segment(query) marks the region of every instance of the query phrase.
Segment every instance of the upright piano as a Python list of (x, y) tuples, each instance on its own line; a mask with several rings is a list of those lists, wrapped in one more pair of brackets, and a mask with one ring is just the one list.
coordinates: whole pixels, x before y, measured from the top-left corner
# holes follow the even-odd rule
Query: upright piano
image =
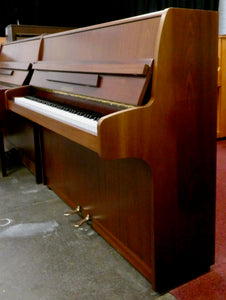
[(74, 212), (80, 212), (83, 221), (91, 221), (94, 229), (99, 233), (145, 276), (151, 281), (154, 289), (158, 291), (166, 291), (207, 271), (214, 262), (216, 151), (217, 57), (217, 12), (170, 8), (165, 10), (121, 20), (50, 35), (43, 37), (43, 51), (39, 61), (33, 64), (33, 74), (29, 85), (6, 91), (6, 103), (7, 109), (30, 120), (39, 126), (39, 147), (45, 183), (73, 208)]
[(6, 176), (6, 162), (5, 160), (3, 130), (5, 135), (5, 142), (14, 147), (19, 148), (23, 145), (25, 149), (25, 156), (30, 157), (33, 162), (33, 170), (34, 168), (34, 153), (33, 130), (30, 130), (27, 126), (27, 137), (31, 136), (31, 143), (24, 141), (24, 136), (20, 136), (14, 133), (19, 131), (14, 127), (15, 117), (18, 121), (18, 117), (12, 113), (6, 112), (4, 92), (9, 89), (28, 84), (32, 73), (32, 64), (39, 59), (39, 53), (41, 45), (41, 36), (34, 38), (16, 42), (1, 44), (0, 51), (0, 124), (0, 148), (2, 171), (2, 175)]

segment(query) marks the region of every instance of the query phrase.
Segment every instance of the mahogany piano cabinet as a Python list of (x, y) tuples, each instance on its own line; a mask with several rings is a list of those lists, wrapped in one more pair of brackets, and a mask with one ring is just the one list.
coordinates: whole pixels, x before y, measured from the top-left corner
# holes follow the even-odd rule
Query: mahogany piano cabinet
[(40, 144), (42, 156), (42, 166), (46, 184), (84, 218), (75, 226), (80, 226), (84, 221), (91, 220), (93, 228), (98, 232), (144, 275), (151, 281), (154, 289), (158, 291), (166, 291), (207, 271), (214, 262), (216, 153), (217, 61), (217, 41), (218, 19), (217, 12), (170, 8), (165, 10), (126, 19), (44, 36), (42, 56), (33, 66), (34, 72), (28, 86), (11, 89), (6, 92), (6, 101), (7, 109), (28, 119), (41, 127)]

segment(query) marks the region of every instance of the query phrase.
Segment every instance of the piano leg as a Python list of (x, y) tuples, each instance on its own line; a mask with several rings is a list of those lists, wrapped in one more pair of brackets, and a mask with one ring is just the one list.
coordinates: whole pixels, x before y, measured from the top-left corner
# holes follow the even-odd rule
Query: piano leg
[(7, 176), (6, 167), (5, 151), (4, 150), (4, 138), (2, 130), (0, 130), (0, 157), (1, 161), (2, 175), (3, 177)]
[(44, 183), (44, 175), (42, 154), (42, 133), (41, 128), (39, 125), (35, 124), (33, 124), (34, 141), (35, 155), (35, 173), (36, 183)]

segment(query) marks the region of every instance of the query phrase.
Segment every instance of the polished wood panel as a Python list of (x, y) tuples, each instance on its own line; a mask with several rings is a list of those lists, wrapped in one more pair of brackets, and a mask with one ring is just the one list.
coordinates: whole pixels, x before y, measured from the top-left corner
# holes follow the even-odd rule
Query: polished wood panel
[[(44, 46), (45, 50), (40, 60), (47, 62), (55, 62), (68, 64), (68, 61), (83, 62), (102, 62), (133, 61), (141, 59), (148, 59), (153, 57), (155, 49), (156, 38), (159, 28), (159, 24), (162, 14), (162, 12), (155, 15), (144, 17), (136, 17), (89, 27), (81, 28), (62, 33), (49, 35), (44, 37)], [(145, 43), (145, 47), (140, 47), (141, 43)]]
[[(107, 240), (113, 245), (146, 276), (151, 280), (152, 279), (151, 266), (151, 257), (150, 253), (151, 245), (151, 227), (152, 179), (152, 173), (150, 168), (144, 161), (132, 158), (119, 160), (103, 160), (97, 154), (66, 139), (48, 130), (43, 129), (44, 157), (45, 172), (47, 185), (52, 189), (65, 201), (73, 208), (80, 204), (84, 215), (89, 212), (92, 217), (92, 226)], [(53, 147), (55, 148), (53, 156)]]
[[(154, 188), (152, 217), (154, 232), (152, 236), (154, 250), (152, 259), (155, 272), (156, 285), (159, 289), (158, 282), (169, 287), (172, 283), (174, 278), (178, 285), (181, 281), (182, 277), (186, 280), (205, 272), (214, 261), (215, 185), (216, 151), (216, 108), (217, 86), (217, 18), (211, 19), (202, 12), (197, 12), (196, 16), (188, 13), (186, 17), (178, 11), (171, 11), (162, 29), (158, 52), (155, 62), (151, 101), (144, 107), (133, 109), (102, 118), (99, 125), (100, 151), (102, 158), (111, 159), (130, 157), (140, 157), (149, 164), (153, 171)], [(209, 23), (209, 30), (205, 30)], [(210, 56), (213, 60), (210, 65)], [(201, 17), (203, 22), (199, 23)], [(193, 30), (199, 27), (198, 31)], [(188, 42), (187, 47), (184, 42)]]
[(219, 61), (218, 70), (218, 93), (217, 114), (217, 136), (218, 138), (222, 138), (226, 137), (226, 116), (225, 118), (226, 112), (226, 36), (219, 36), (218, 41), (218, 63)]

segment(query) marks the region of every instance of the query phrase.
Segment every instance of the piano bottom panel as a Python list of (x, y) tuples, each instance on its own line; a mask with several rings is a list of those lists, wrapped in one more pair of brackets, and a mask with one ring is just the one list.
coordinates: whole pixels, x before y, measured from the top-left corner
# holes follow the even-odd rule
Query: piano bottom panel
[(53, 190), (66, 202), (72, 207), (79, 205), (82, 207), (83, 215), (87, 213), (91, 214), (93, 227), (145, 276), (151, 280), (151, 216), (152, 178), (151, 170), (143, 161), (136, 159), (128, 159), (108, 161), (101, 159), (97, 154), (46, 129), (43, 129), (43, 150), (45, 167), (46, 183)]

